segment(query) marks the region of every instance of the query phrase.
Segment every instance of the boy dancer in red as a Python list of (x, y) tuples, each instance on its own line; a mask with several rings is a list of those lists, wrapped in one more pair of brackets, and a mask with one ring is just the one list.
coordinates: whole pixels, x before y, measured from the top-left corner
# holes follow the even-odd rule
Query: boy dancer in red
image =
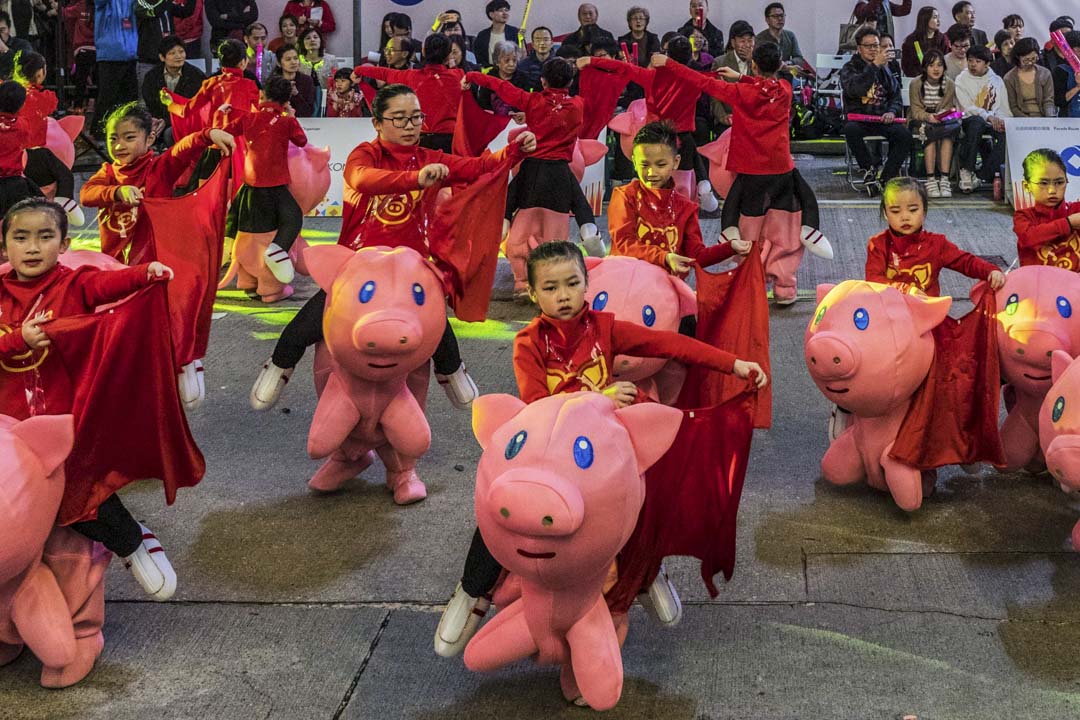
[(38, 185), (24, 174), (23, 162), (24, 150), (27, 146), (29, 134), (25, 124), (20, 118), (18, 114), (25, 101), (26, 91), (20, 84), (14, 81), (0, 82), (0, 213), (4, 213), (22, 199), (44, 195)]

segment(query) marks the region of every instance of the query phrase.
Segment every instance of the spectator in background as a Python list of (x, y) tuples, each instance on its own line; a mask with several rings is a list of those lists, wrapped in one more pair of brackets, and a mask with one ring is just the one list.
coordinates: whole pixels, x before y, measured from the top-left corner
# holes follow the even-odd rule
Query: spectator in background
[(162, 38), (167, 35), (175, 34), (173, 16), (183, 18), (193, 16), (195, 0), (135, 0), (135, 14), (137, 25), (137, 80), (140, 86), (145, 74), (158, 63), (158, 50)]
[(205, 12), (207, 21), (211, 27), (210, 46), (215, 49), (225, 38), (242, 39), (244, 30), (259, 18), (259, 9), (255, 0), (205, 0)]
[(894, 38), (886, 33), (880, 36), (881, 51), (885, 54), (888, 59), (886, 67), (890, 73), (892, 73), (897, 79), (901, 83), (902, 73), (900, 63), (897, 57), (898, 54), (895, 48)]
[[(1064, 63), (1064, 58), (1060, 51), (1050, 38), (1045, 46), (1039, 63), (1051, 71), (1059, 64)], [(1049, 30), (1051, 34), (1056, 31), (1067, 32), (1074, 29), (1074, 23), (1073, 18), (1066, 16), (1060, 16), (1051, 22)]]
[(191, 98), (198, 92), (205, 77), (203, 73), (192, 65), (186, 62), (186, 52), (183, 40), (174, 34), (163, 38), (159, 47), (159, 58), (161, 63), (150, 70), (144, 78), (141, 88), (141, 96), (144, 104), (152, 116), (164, 121), (166, 129), (162, 137), (166, 146), (172, 145), (174, 141), (171, 130), (171, 114), (159, 98), (163, 87), (185, 98)]
[[(1058, 108), (1060, 117), (1080, 118), (1080, 73), (1075, 72), (1068, 63), (1061, 63), (1051, 72), (1054, 85), (1055, 103)], [(1070, 48), (1080, 56), (1080, 31), (1073, 30), (1064, 33), (1066, 41)]]
[(927, 193), (930, 198), (952, 198), (950, 175), (954, 143), (959, 137), (961, 125), (959, 120), (942, 121), (938, 116), (958, 109), (955, 93), (955, 85), (945, 74), (944, 55), (938, 50), (930, 50), (924, 57), (920, 75), (912, 80), (910, 87), (909, 130), (918, 135), (924, 144), (924, 151)]
[(954, 81), (967, 67), (966, 56), (972, 45), (970, 30), (964, 26), (955, 24), (947, 31), (947, 39), (951, 48), (946, 57), (946, 74), (949, 79)]
[(986, 33), (982, 30), (975, 27), (975, 21), (976, 17), (974, 7), (972, 3), (965, 0), (961, 0), (952, 6), (952, 15), (956, 24), (967, 27), (971, 33), (972, 45), (981, 47), (988, 48), (990, 44)]
[(9, 13), (0, 10), (0, 81), (11, 79), (14, 66), (14, 58), (17, 53), (23, 51), (29, 52), (33, 50), (29, 42), (25, 39), (11, 35), (11, 26), (12, 22)]
[(318, 28), (325, 36), (331, 34), (337, 28), (331, 7), (322, 0), (290, 0), (285, 6), (283, 13), (292, 15), (296, 17), (302, 29), (308, 25)]
[(99, 136), (104, 136), (104, 122), (109, 112), (118, 106), (138, 100), (138, 82), (136, 64), (136, 53), (138, 38), (134, 13), (135, 0), (95, 0), (94, 34), (97, 62), (98, 86), (98, 96), (95, 108), (95, 122)]
[(279, 32), (279, 36), (270, 41), (267, 49), (275, 53), (284, 44), (299, 45), (299, 23), (295, 17), (287, 14), (281, 16), (278, 22)]
[(392, 36), (383, 52), (383, 62), (380, 62), (380, 66), (388, 67), (394, 69), (409, 69), (415, 66), (412, 59), (415, 52), (413, 45), (413, 41), (406, 37), (398, 36)]
[(708, 0), (690, 0), (689, 7), (690, 18), (678, 29), (679, 33), (686, 37), (691, 37), (693, 29), (697, 28), (705, 37), (712, 51), (718, 54), (725, 51), (724, 38), (722, 31), (718, 28), (708, 19), (709, 5)]
[(184, 41), (186, 57), (190, 59), (199, 59), (203, 58), (202, 49), (204, 6), (204, 0), (195, 0), (193, 12), (191, 16), (184, 18), (174, 18), (175, 34)]
[(277, 66), (274, 70), (274, 74), (280, 75), (292, 83), (292, 94), (290, 102), (296, 117), (313, 117), (315, 112), (315, 85), (311, 77), (300, 72), (300, 62), (299, 53), (295, 46), (289, 45), (284, 45), (276, 52)]
[(492, 24), (478, 33), (473, 44), (473, 50), (477, 63), (483, 67), (491, 67), (494, 63), (494, 48), (497, 43), (504, 42), (517, 43), (518, 28), (508, 25), (510, 10), (510, 4), (505, 0), (490, 0), (485, 7), (486, 13)]
[[(276, 65), (276, 54), (270, 52), (267, 46), (268, 31), (264, 24), (255, 21), (245, 28), (243, 40), (246, 46), (248, 65), (244, 74), (255, 81), (261, 87), (267, 78), (274, 72)], [(260, 57), (259, 53), (260, 46), (262, 48)]]
[(1004, 17), (1002, 21), (1003, 29), (1009, 32), (1014, 42), (1020, 39), (1023, 35), (1025, 24), (1024, 19), (1018, 14), (1009, 14)]
[[(992, 182), (1004, 159), (1005, 128), (1003, 118), (1011, 116), (1007, 94), (1003, 80), (989, 69), (989, 64), (993, 59), (990, 51), (984, 47), (976, 46), (969, 50), (967, 56), (968, 68), (958, 76), (955, 82), (958, 107), (966, 114), (962, 121), (963, 133), (959, 149), (960, 173), (960, 188), (962, 192), (969, 193), (977, 189), (981, 182)], [(978, 154), (982, 155), (982, 169), (976, 170)], [(982, 139), (985, 134), (991, 135), (989, 140)]]
[(411, 38), (412, 30), (412, 23), (411, 19), (407, 14), (396, 12), (392, 12), (384, 15), (381, 27), (380, 38), (380, 52), (387, 45), (391, 37), (397, 36), (402, 37)]
[[(634, 6), (627, 11), (627, 21), (629, 32), (617, 38), (620, 47), (624, 42), (631, 51), (635, 42), (638, 46), (638, 53), (637, 64), (642, 67), (648, 67), (652, 54), (660, 52), (661, 47), (660, 38), (654, 33), (648, 30), (649, 23), (651, 18), (648, 10), (644, 7)], [(633, 61), (633, 57), (624, 59), (628, 61)], [(644, 97), (643, 93), (635, 97)], [(641, 89), (634, 83), (635, 88)]]
[(1038, 64), (1040, 45), (1034, 38), (1023, 38), (1015, 44), (1012, 54), (1013, 68), (1003, 78), (1008, 97), (1009, 109), (1013, 117), (1056, 117), (1052, 71)]
[(465, 52), (465, 57), (466, 61), (475, 64), (476, 59), (474, 53), (470, 50), (471, 39), (468, 35), (460, 19), (460, 13), (455, 10), (450, 10), (443, 13), (440, 17), (444, 16), (458, 19), (452, 19), (442, 22), (439, 28), (439, 32), (449, 38), (458, 37), (462, 38), (462, 46)]
[[(64, 8), (65, 25), (68, 33), (68, 65), (73, 68), (70, 77), (73, 90), (69, 97), (69, 110), (76, 114), (84, 114), (89, 85), (94, 85), (94, 69), (96, 62), (93, 21), (94, 15), (94, 0), (74, 0)], [(0, 47), (0, 80), (5, 79), (3, 53), (2, 47)], [(0, 38), (3, 37), (3, 22), (0, 18)], [(4, 43), (0, 39), (0, 46)]]
[(518, 69), (528, 77), (531, 84), (536, 87), (540, 87), (540, 75), (542, 64), (552, 56), (553, 42), (553, 35), (550, 29), (544, 26), (538, 26), (531, 32), (531, 50), (526, 57), (518, 61)]
[(448, 39), (450, 40), (451, 46), (446, 65), (450, 68), (459, 68), (466, 72), (480, 71), (481, 67), (467, 58), (473, 54), (467, 51), (465, 45), (464, 37), (451, 35)]
[(879, 34), (888, 34), (894, 37), (894, 27), (893, 18), (908, 16), (912, 9), (912, 0), (904, 0), (900, 2), (893, 2), (889, 0), (859, 0), (852, 13), (856, 20), (861, 23), (873, 23)]
[(995, 45), (995, 58), (990, 68), (998, 75), (1002, 77), (1012, 69), (1011, 54), (1013, 48), (1015, 44), (1015, 40), (1011, 31), (1007, 29), (1002, 29), (997, 32), (994, 39)]
[(927, 53), (932, 50), (937, 50), (944, 55), (948, 50), (948, 43), (940, 28), (940, 17), (937, 9), (931, 6), (924, 6), (918, 10), (915, 30), (905, 38), (901, 47), (901, 67), (904, 77), (916, 77), (922, 73), (922, 62)]
[(592, 3), (583, 3), (578, 7), (577, 14), (579, 22), (579, 28), (564, 39), (562, 44), (580, 47), (583, 54), (591, 54), (591, 44), (598, 42), (615, 42), (614, 34), (604, 29), (598, 25), (598, 9)]
[[(495, 44), (495, 64), (490, 74), (495, 77), (508, 82), (525, 91), (530, 92), (538, 89), (530, 81), (527, 76), (517, 68), (517, 48), (516, 43), (503, 40)], [(477, 92), (477, 99), (480, 106), (485, 109), (493, 112), (497, 115), (509, 115), (519, 124), (524, 123), (524, 112), (519, 108), (512, 107), (488, 88), (480, 87)]]
[(337, 58), (331, 54), (325, 53), (322, 33), (316, 27), (309, 26), (299, 34), (300, 44), (298, 48), (300, 56), (300, 72), (310, 76), (315, 82), (317, 88), (329, 89), (330, 79), (336, 71), (338, 62)]
[(362, 95), (351, 80), (351, 69), (342, 67), (335, 72), (332, 82), (332, 87), (327, 93), (327, 101), (325, 111), (325, 117), (349, 117), (354, 118), (366, 116), (368, 112), (366, 104)]
[[(711, 70), (716, 71), (723, 67), (730, 68), (744, 75), (751, 75), (750, 65), (755, 44), (755, 35), (751, 26), (747, 21), (739, 20), (733, 23), (729, 30), (729, 41), (727, 50), (725, 54), (716, 58), (711, 65)], [(722, 132), (731, 127), (732, 107), (714, 98), (709, 99), (714, 127), (718, 133)], [(724, 78), (728, 83), (734, 81)]]
[(11, 37), (18, 37), (30, 44), (32, 50), (34, 49), (30, 39), (37, 36), (38, 32), (35, 21), (34, 3), (30, 0), (0, 0), (0, 10), (8, 15), (9, 32)]
[(778, 46), (781, 58), (784, 63), (800, 66), (804, 64), (804, 59), (797, 38), (793, 32), (785, 29), (786, 19), (786, 11), (781, 2), (772, 2), (766, 6), (764, 15), (767, 25), (766, 29), (757, 34), (755, 41), (756, 46), (770, 41)]

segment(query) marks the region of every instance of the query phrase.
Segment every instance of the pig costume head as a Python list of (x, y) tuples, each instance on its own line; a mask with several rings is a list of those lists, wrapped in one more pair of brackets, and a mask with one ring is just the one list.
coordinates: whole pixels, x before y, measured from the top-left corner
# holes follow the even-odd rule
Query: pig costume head
[[(1076, 361), (1066, 352), (1058, 350), (1052, 353), (1051, 361), (1053, 384), (1043, 400), (1039, 414), (1039, 439), (1048, 470), (1065, 490), (1080, 491), (1080, 362)], [(1072, 530), (1072, 542), (1074, 550), (1080, 551), (1080, 521)]]
[(869, 417), (884, 415), (899, 404), (907, 402), (926, 377), (933, 359), (935, 343), (930, 331), (944, 320), (951, 305), (951, 297), (937, 298), (905, 293), (886, 285), (862, 281), (846, 281), (836, 285), (818, 285), (818, 306), (805, 334), (805, 362), (814, 382), (830, 401), (860, 416)]

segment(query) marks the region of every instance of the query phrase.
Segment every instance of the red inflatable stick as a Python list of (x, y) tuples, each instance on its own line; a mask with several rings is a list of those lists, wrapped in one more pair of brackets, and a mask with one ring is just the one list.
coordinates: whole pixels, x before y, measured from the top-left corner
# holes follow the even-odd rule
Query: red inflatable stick
[(1069, 45), (1062, 32), (1059, 30), (1051, 33), (1051, 38), (1066, 61), (1075, 73), (1080, 73), (1080, 59)]
[[(858, 122), (873, 122), (882, 123), (884, 122), (881, 116), (856, 113), (849, 113), (847, 116), (848, 120)], [(901, 117), (897, 117), (891, 122), (896, 123), (907, 123), (906, 118)]]

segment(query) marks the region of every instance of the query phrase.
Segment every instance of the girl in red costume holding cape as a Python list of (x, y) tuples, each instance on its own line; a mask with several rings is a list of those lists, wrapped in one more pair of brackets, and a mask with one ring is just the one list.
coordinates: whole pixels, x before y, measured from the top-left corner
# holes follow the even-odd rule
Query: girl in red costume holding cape
[[(676, 359), (687, 364), (700, 365), (743, 378), (753, 378), (759, 389), (768, 382), (759, 364), (738, 359), (734, 355), (677, 333), (653, 330), (616, 319), (611, 313), (595, 311), (586, 305), (587, 272), (581, 251), (572, 243), (556, 241), (540, 245), (530, 253), (528, 264), (530, 298), (540, 306), (541, 315), (519, 332), (514, 342), (514, 369), (521, 399), (527, 403), (550, 395), (588, 390), (605, 393), (619, 407), (648, 400), (632, 382), (613, 381), (610, 371), (616, 354)], [(444, 612), (435, 636), (435, 651), (446, 658), (462, 651), (490, 604), (490, 594), (503, 568), (490, 554), (478, 530), (474, 534), (462, 578)], [(669, 624), (677, 623), (681, 606), (664, 573), (659, 574), (649, 592), (660, 617)]]
[[(380, 88), (373, 103), (373, 123), (379, 138), (359, 145), (350, 153), (345, 166), (345, 205), (339, 244), (355, 249), (374, 246), (409, 247), (426, 257), (430, 255), (427, 232), (434, 213), (439, 185), (444, 181), (469, 182), (501, 168), (507, 169), (536, 148), (536, 137), (530, 132), (522, 133), (513, 144), (494, 154), (486, 153), (474, 159), (422, 148), (418, 143), (425, 117), (415, 92), (404, 84), (388, 84)], [(250, 402), (255, 410), (267, 410), (276, 403), (306, 348), (322, 340), (322, 322), (327, 294), (321, 290), (305, 304), (283, 331), (271, 358), (265, 363), (251, 391)], [(479, 391), (462, 362), (456, 337), (448, 321), (443, 336), (432, 358), (436, 376), (454, 407), (469, 408)]]

